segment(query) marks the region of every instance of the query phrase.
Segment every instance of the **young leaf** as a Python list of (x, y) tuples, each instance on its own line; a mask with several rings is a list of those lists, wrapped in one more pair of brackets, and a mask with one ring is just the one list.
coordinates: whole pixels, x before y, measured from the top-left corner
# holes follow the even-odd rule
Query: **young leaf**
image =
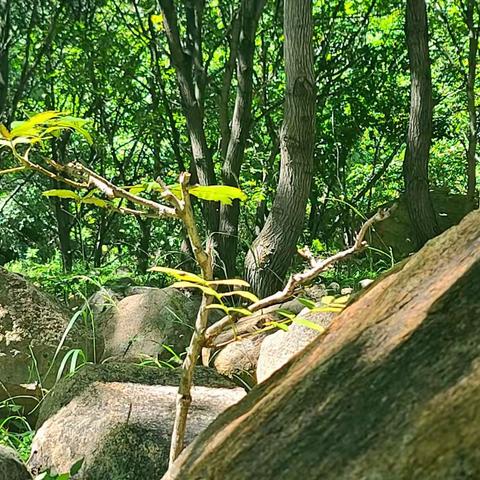
[(170, 268), (166, 267), (152, 267), (148, 271), (163, 273), (172, 276), (177, 279), (182, 281), (191, 282), (203, 285), (208, 286), (208, 282), (207, 282), (200, 277), (192, 273), (180, 270)]
[(102, 208), (106, 208), (109, 204), (110, 203), (106, 201), (97, 197), (89, 196), (91, 197), (85, 197), (81, 199), (81, 203), (86, 204), (92, 204), (98, 207)]
[(50, 190), (43, 192), (43, 195), (49, 197), (56, 197), (60, 198), (71, 199), (76, 201), (79, 202), (82, 200), (80, 196), (76, 193), (70, 190), (56, 189), (52, 190)]
[(84, 459), (82, 458), (74, 463), (70, 469), (70, 472), (69, 472), (72, 477), (77, 474), (80, 470), (84, 462)]
[(323, 333), (326, 329), (323, 327), (313, 322), (308, 320), (301, 317), (296, 317), (292, 319), (292, 323), (293, 322), (298, 324)]
[(300, 297), (298, 297), (297, 300), (304, 306), (310, 310), (311, 310), (316, 307), (316, 303), (308, 299)]
[(228, 308), (228, 314), (235, 313), (239, 313), (245, 317), (247, 316), (251, 316), (252, 314), (252, 312), (251, 312), (247, 309), (239, 307), (232, 307)]
[(222, 304), (211, 304), (205, 307), (205, 308), (209, 310), (211, 310), (216, 309), (221, 310), (226, 314), (228, 315), (230, 309), (226, 306)]
[(296, 315), (292, 312), (288, 310), (284, 309), (279, 309), (275, 312), (282, 316), (289, 319), (293, 319), (295, 316)]
[(175, 288), (196, 288), (201, 290), (205, 295), (209, 295), (214, 297), (221, 301), (221, 297), (216, 291), (209, 287), (204, 285), (199, 284), (186, 281), (182, 281), (178, 282), (175, 282), (172, 286)]
[(227, 279), (225, 280), (217, 280), (209, 281), (208, 284), (210, 285), (214, 285), (219, 286), (217, 285), (232, 286), (236, 286), (248, 288), (250, 285), (249, 283), (243, 280), (239, 279)]
[(248, 197), (238, 188), (229, 186), (219, 185), (202, 186), (198, 185), (189, 188), (189, 193), (192, 195), (204, 200), (211, 201), (217, 201), (227, 205), (231, 205), (233, 200), (237, 199), (243, 201)]
[(236, 296), (234, 295), (239, 296), (248, 300), (252, 302), (253, 303), (259, 302), (259, 298), (255, 295), (253, 293), (241, 290), (236, 290), (234, 291), (233, 291), (221, 294), (221, 297)]
[(284, 323), (277, 322), (271, 321), (273, 322), (268, 322), (264, 325), (266, 325), (281, 329), (281, 330), (288, 331), (288, 325), (287, 325)]

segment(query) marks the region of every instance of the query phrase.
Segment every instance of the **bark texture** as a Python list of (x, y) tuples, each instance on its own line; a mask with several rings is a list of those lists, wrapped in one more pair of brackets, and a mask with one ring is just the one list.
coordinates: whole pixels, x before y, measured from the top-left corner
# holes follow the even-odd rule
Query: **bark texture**
[(402, 263), (390, 274), (374, 284), (336, 319), (326, 334), (311, 344), (268, 380), (254, 389), (238, 404), (223, 414), (184, 452), (164, 479), (300, 479), (451, 479), (480, 477), (480, 429), (480, 305), (480, 210), (469, 214), (462, 223), (431, 242), (407, 262)]
[(286, 86), (284, 112), (284, 120), (280, 135), (281, 164), (280, 175), (276, 194), (271, 211), (261, 232), (252, 245), (245, 262), (246, 277), (258, 295), (264, 297), (280, 289), (295, 251), (297, 242), (304, 223), (305, 209), (310, 189), (312, 172), (315, 123), (315, 84), (313, 68), (312, 31), (312, 3), (308, 0), (285, 0), (284, 5), (285, 58)]
[[(239, 187), (239, 178), (244, 156), (245, 148), (251, 125), (251, 117), (253, 82), (253, 66), (255, 50), (255, 36), (259, 19), (266, 0), (244, 0), (241, 5), (240, 16), (240, 29), (237, 64), (237, 92), (228, 145), (222, 169), (222, 179), (224, 185)], [(220, 257), (224, 264), (226, 276), (231, 278), (235, 276), (235, 263), (237, 254), (238, 238), (238, 225), (240, 209), (239, 201), (234, 201), (232, 205), (220, 205), (220, 216), (218, 246)]]
[(7, 100), (9, 81), (9, 53), (10, 31), (10, 0), (0, 0), (0, 119), (4, 121)]
[(431, 69), (429, 53), (427, 16), (425, 0), (407, 0), (406, 17), (406, 38), (410, 63), (411, 77), (410, 112), (407, 145), (404, 162), (404, 172), (405, 190), (408, 201), (409, 214), (415, 233), (415, 240), (418, 247), (422, 246), (430, 239), (440, 233), (429, 194), (428, 164), (432, 133), (432, 123), (433, 107)]
[(466, 14), (465, 18), (468, 30), (469, 36), (468, 65), (467, 84), (467, 94), (469, 121), (467, 162), (467, 177), (468, 181), (467, 188), (467, 194), (473, 205), (475, 202), (477, 193), (476, 182), (476, 160), (477, 138), (478, 131), (477, 122), (477, 115), (475, 93), (475, 86), (477, 63), (477, 57), (480, 26), (475, 26), (474, 17), (475, 0), (467, 0), (466, 8), (465, 12)]

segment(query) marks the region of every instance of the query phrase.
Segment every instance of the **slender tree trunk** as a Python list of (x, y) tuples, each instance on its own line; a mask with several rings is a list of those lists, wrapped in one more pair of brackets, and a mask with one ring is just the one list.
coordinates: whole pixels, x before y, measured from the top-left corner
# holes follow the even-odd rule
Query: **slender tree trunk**
[(466, 11), (466, 23), (468, 28), (469, 38), (468, 64), (467, 87), (468, 110), (469, 118), (468, 144), (467, 163), (467, 195), (473, 206), (476, 202), (476, 196), (477, 192), (476, 185), (476, 160), (477, 138), (478, 132), (475, 93), (476, 66), (479, 38), (479, 27), (475, 27), (474, 22), (474, 14), (475, 0), (467, 0)]
[[(192, 1), (188, 2), (188, 42), (194, 51), (185, 52), (182, 45), (176, 9), (173, 0), (158, 0), (164, 19), (164, 26), (169, 45), (171, 61), (175, 69), (180, 96), (189, 134), (196, 176), (201, 185), (211, 185), (216, 183), (216, 179), (212, 156), (208, 147), (204, 127), (203, 101), (204, 75), (200, 73), (201, 65), (200, 50), (201, 34), (198, 30), (201, 24), (201, 15), (197, 14), (192, 20)], [(214, 232), (218, 230), (218, 205), (214, 202), (204, 202), (204, 215), (209, 232)], [(196, 1), (197, 9), (202, 7), (202, 2)]]
[(7, 101), (9, 82), (9, 52), (10, 30), (10, 0), (0, 0), (0, 120), (5, 122), (5, 116)]
[(149, 254), (151, 239), (151, 219), (144, 219), (138, 216), (137, 220), (141, 231), (140, 241), (139, 242), (137, 254), (138, 267), (137, 268), (139, 273), (145, 274), (150, 265), (149, 264)]
[[(241, 23), (238, 49), (237, 68), (237, 78), (238, 82), (236, 100), (228, 146), (222, 169), (222, 179), (224, 185), (239, 187), (239, 180), (240, 172), (243, 161), (245, 148), (251, 125), (252, 92), (253, 86), (253, 66), (255, 50), (255, 38), (258, 22), (266, 0), (242, 0), (240, 18)], [(238, 242), (238, 225), (240, 209), (239, 201), (234, 201), (232, 205), (220, 205), (220, 214), (218, 248), (219, 254), (224, 265), (226, 277), (233, 277), (236, 273), (236, 261)]]
[(405, 190), (410, 219), (414, 231), (416, 243), (420, 247), (439, 233), (439, 229), (429, 192), (428, 166), (432, 132), (432, 122), (433, 108), (431, 70), (429, 54), (427, 14), (425, 0), (407, 0), (406, 17), (406, 37), (410, 62), (411, 77), (410, 114), (407, 143), (403, 169), (404, 173)]
[(285, 42), (284, 46), (286, 81), (284, 120), (280, 135), (281, 164), (280, 175), (277, 191), (269, 216), (260, 234), (254, 242), (247, 256), (245, 264), (247, 279), (259, 296), (266, 296), (279, 289), (282, 284), (296, 249), (296, 245), (304, 224), (305, 210), (310, 188), (313, 165), (313, 153), (315, 126), (315, 82), (313, 68), (312, 27), (312, 2), (308, 0), (284, 0), (284, 24)]

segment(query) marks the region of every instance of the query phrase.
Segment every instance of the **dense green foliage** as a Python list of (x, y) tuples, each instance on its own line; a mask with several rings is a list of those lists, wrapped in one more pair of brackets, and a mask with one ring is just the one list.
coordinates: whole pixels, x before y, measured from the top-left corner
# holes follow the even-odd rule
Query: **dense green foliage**
[[(10, 30), (8, 88), (2, 116), (6, 124), (35, 112), (56, 108), (90, 120), (88, 128), (94, 138), (92, 146), (68, 132), (43, 148), (43, 154), (64, 163), (76, 159), (84, 162), (119, 185), (134, 185), (160, 176), (168, 183), (175, 183), (178, 172), (189, 168), (191, 155), (189, 138), (159, 5), (150, 0), (94, 0), (80, 2), (45, 0), (30, 2), (22, 1), (10, 2)], [(315, 168), (303, 239), (298, 243), (311, 245), (315, 251), (335, 250), (352, 237), (360, 215), (366, 215), (376, 207), (397, 197), (403, 190), (401, 175), (408, 115), (410, 81), (404, 34), (404, 5), (390, 0), (334, 1), (314, 1), (315, 64), (317, 81), (317, 126), (314, 162)], [(180, 225), (120, 216), (91, 206), (40, 196), (42, 192), (60, 185), (27, 172), (0, 177), (0, 262), (31, 275), (64, 285), (62, 270), (106, 276), (142, 276), (141, 282), (149, 280), (146, 268), (153, 264), (177, 266), (188, 260), (181, 246), (183, 236)], [(268, 2), (263, 10), (255, 38), (252, 121), (239, 183), (249, 198), (241, 208), (238, 266), (263, 223), (275, 193), (279, 167), (278, 136), (281, 123), (284, 90), (282, 10), (280, 2)], [(429, 6), (434, 95), (434, 137), (430, 164), (432, 188), (457, 193), (466, 192), (466, 139), (468, 119), (465, 80), (467, 65), (468, 33), (461, 0), (430, 1)], [(203, 15), (204, 128), (218, 179), (222, 168), (222, 108), (231, 116), (237, 79), (235, 73), (226, 98), (222, 89), (231, 51), (232, 25), (237, 7), (236, 3), (217, 0), (206, 2)], [(178, 6), (181, 36), (187, 27), (184, 9)], [(10, 166), (5, 153), (1, 165)], [(58, 247), (63, 243), (63, 257)]]

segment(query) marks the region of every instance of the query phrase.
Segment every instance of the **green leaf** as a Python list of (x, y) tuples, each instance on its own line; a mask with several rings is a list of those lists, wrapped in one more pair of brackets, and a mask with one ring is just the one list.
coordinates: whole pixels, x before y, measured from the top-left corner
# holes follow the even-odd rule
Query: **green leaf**
[(198, 198), (209, 201), (217, 201), (227, 205), (231, 205), (233, 200), (237, 199), (241, 201), (246, 200), (247, 196), (239, 188), (228, 186), (219, 185), (205, 186), (196, 185), (189, 188), (189, 193)]
[(233, 291), (221, 294), (221, 297), (238, 296), (239, 296), (246, 299), (251, 301), (253, 303), (259, 302), (259, 298), (255, 295), (253, 293), (241, 290), (236, 290), (234, 291)]
[(84, 460), (83, 458), (74, 463), (70, 469), (70, 475), (73, 476), (77, 474), (80, 470), (84, 462)]
[(278, 328), (284, 331), (288, 331), (288, 325), (287, 325), (284, 323), (283, 323), (272, 321), (273, 322), (268, 322), (264, 325), (268, 325), (273, 327)]
[(247, 287), (245, 288), (251, 287), (249, 283), (243, 280), (239, 279), (228, 279), (224, 280), (217, 280), (209, 281), (208, 284), (211, 285), (217, 285), (215, 286), (221, 285), (228, 286), (232, 286)]
[(70, 190), (62, 189), (53, 189), (55, 190), (50, 190), (43, 192), (43, 195), (49, 197), (55, 197), (67, 199), (71, 199), (76, 201), (79, 202), (82, 200), (80, 196), (76, 193)]
[(192, 273), (180, 270), (170, 268), (166, 267), (152, 267), (148, 271), (163, 273), (172, 276), (177, 279), (182, 281), (191, 282), (203, 285), (208, 286), (208, 282), (196, 275)]
[(316, 303), (308, 299), (300, 297), (298, 297), (297, 300), (304, 306), (311, 310), (316, 307)]
[(109, 204), (110, 203), (106, 201), (97, 197), (89, 196), (91, 197), (87, 197), (81, 198), (81, 203), (86, 204), (92, 204), (96, 206), (102, 208), (107, 208)]
[(296, 315), (292, 312), (288, 310), (284, 309), (280, 309), (276, 310), (276, 313), (279, 314), (279, 315), (289, 319), (293, 319), (295, 316)]
[(221, 301), (221, 297), (216, 291), (209, 287), (204, 285), (199, 284), (186, 281), (182, 281), (180, 282), (175, 282), (172, 286), (175, 288), (195, 288), (199, 289), (206, 295), (212, 296), (216, 298), (220, 301)]
[(239, 307), (232, 307), (228, 308), (228, 314), (235, 313), (239, 313), (243, 315), (244, 317), (253, 315), (252, 314), (252, 312), (247, 309)]
[(220, 304), (211, 304), (205, 307), (205, 308), (209, 310), (213, 310), (216, 309), (221, 310), (226, 314), (228, 315), (230, 310), (226, 305)]
[(325, 328), (313, 322), (301, 317), (296, 317), (292, 319), (292, 322), (309, 328), (320, 332), (321, 333), (325, 332), (326, 330)]

